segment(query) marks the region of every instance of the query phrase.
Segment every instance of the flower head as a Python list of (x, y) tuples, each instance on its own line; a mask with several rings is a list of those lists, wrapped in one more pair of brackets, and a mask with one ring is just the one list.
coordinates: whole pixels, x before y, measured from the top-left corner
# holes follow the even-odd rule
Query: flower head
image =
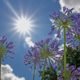
[(71, 15), (71, 19), (73, 23), (73, 27), (72, 25), (71, 29), (69, 29), (69, 31), (67, 33), (67, 42), (69, 45), (70, 43), (72, 47), (76, 47), (76, 46), (80, 45), (80, 13), (74, 13)]
[(28, 51), (24, 57), (24, 63), (25, 65), (29, 65), (33, 66), (33, 65), (41, 67), (40, 66), (40, 55), (38, 49), (34, 48), (32, 51), (32, 49), (28, 50)]
[[(1, 38), (0, 36), (0, 59), (1, 59), (6, 56), (11, 56), (9, 57), (13, 58), (12, 55), (13, 54), (15, 53), (11, 50), (14, 48), (13, 42), (9, 42), (7, 41), (7, 37), (6, 36), (2, 36)], [(9, 55), (10, 52), (11, 55)]]
[[(69, 66), (68, 64), (66, 68), (67, 69), (66, 74), (66, 79), (69, 80), (79, 80), (80, 78), (80, 67), (77, 68), (73, 65)], [(58, 76), (58, 80), (64, 80), (63, 75), (64, 75), (63, 70), (64, 69), (62, 69)]]
[(57, 12), (59, 13), (54, 12), (51, 16), (51, 19), (50, 19), (52, 23), (52, 28), (62, 29), (64, 27), (68, 28), (72, 25), (72, 21), (70, 17), (73, 9), (68, 9), (64, 7), (63, 10), (63, 12)]
[(51, 30), (51, 34), (52, 32), (57, 33), (57, 37), (60, 38), (62, 38), (63, 34), (62, 33), (64, 32), (63, 29), (66, 28), (66, 35), (67, 41), (66, 39), (67, 43), (68, 44), (69, 44), (73, 47), (75, 47), (79, 45), (80, 45), (80, 13), (77, 13), (73, 12), (73, 8), (71, 9), (69, 9), (65, 7), (63, 7), (63, 12), (53, 13), (51, 17), (52, 26)]
[(59, 59), (60, 59), (62, 54), (60, 54), (61, 52), (60, 53), (58, 49), (60, 48), (58, 48), (59, 42), (56, 40), (51, 40), (51, 38), (47, 38), (46, 40), (41, 40), (40, 42), (36, 42), (34, 47), (30, 49), (26, 55), (25, 54), (25, 59), (24, 60), (25, 64), (33, 64), (37, 65), (37, 63), (40, 67), (40, 65), (44, 65), (46, 61), (47, 66), (50, 62), (56, 63)]

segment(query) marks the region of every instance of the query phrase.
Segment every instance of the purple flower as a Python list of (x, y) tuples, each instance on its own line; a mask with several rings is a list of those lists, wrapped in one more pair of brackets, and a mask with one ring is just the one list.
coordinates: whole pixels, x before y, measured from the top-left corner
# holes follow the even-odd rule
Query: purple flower
[(30, 65), (31, 68), (34, 64), (35, 65), (38, 67), (41, 67), (40, 63), (41, 65), (40, 61), (41, 63), (40, 59), (40, 55), (39, 52), (37, 48), (32, 49), (34, 50), (28, 50), (27, 54), (24, 56), (24, 64), (26, 65)]
[[(70, 30), (68, 31), (67, 32), (67, 42), (71, 44), (71, 46), (75, 48), (76, 46), (80, 45), (80, 13), (74, 13), (71, 15), (71, 19), (73, 23), (73, 24)], [(68, 38), (69, 38), (69, 39), (68, 40)]]
[(80, 13), (77, 13), (73, 12), (73, 8), (71, 9), (69, 9), (65, 7), (63, 8), (63, 12), (60, 12), (52, 14), (51, 19), (50, 19), (52, 23), (51, 32), (49, 33), (53, 33), (52, 32), (57, 34), (58, 39), (59, 38), (62, 38), (63, 34), (63, 32), (64, 30), (62, 29), (66, 28), (66, 35), (67, 41), (66, 39), (67, 44), (69, 44), (73, 47), (75, 47), (79, 45), (80, 45)]
[(63, 12), (67, 15), (71, 15), (74, 8), (70, 9), (69, 9), (65, 7), (63, 7)]
[(72, 21), (70, 17), (73, 9), (68, 9), (64, 7), (63, 9), (63, 13), (61, 12), (56, 13), (52, 14), (51, 19), (50, 19), (52, 23), (52, 27), (51, 30), (53, 30), (53, 33), (56, 29), (57, 31), (59, 36), (60, 36), (60, 32), (63, 30), (63, 26), (64, 27), (68, 29), (71, 27), (73, 22)]
[(8, 56), (12, 58), (13, 58), (13, 56), (14, 52), (12, 51), (14, 47), (13, 42), (9, 42), (7, 41), (7, 37), (6, 36), (2, 36), (1, 38), (0, 36), (0, 58), (3, 59), (3, 57)]
[[(79, 67), (77, 68), (73, 65), (69, 66), (69, 64), (66, 68), (67, 72), (67, 75), (66, 76), (68, 80), (79, 80), (80, 78), (80, 68)], [(61, 70), (61, 72), (58, 76), (58, 80), (64, 80), (63, 77), (63, 70)]]
[(52, 40), (52, 38), (47, 38), (47, 39), (39, 41), (40, 42), (36, 42), (34, 47), (29, 50), (28, 49), (28, 53), (26, 53), (24, 60), (24, 62), (26, 65), (31, 64), (29, 65), (33, 64), (31, 65), (35, 64), (36, 66), (40, 66), (40, 67), (45, 64), (46, 61), (46, 65), (49, 65), (49, 63), (54, 63), (54, 64), (58, 62), (58, 60), (59, 62), (62, 55), (62, 53), (60, 53), (58, 46), (60, 45), (58, 41), (56, 40)]
[(71, 17), (74, 23), (73, 28), (72, 29), (74, 34), (80, 36), (80, 13), (73, 13), (73, 15)]

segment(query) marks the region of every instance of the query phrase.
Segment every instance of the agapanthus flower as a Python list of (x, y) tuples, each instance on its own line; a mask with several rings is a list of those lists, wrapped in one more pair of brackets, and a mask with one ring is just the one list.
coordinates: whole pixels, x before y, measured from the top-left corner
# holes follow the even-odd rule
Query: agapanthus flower
[(60, 31), (61, 33), (64, 27), (68, 29), (73, 25), (73, 23), (70, 17), (73, 9), (68, 9), (64, 7), (63, 10), (63, 12), (56, 12), (58, 13), (54, 12), (51, 16), (51, 19), (50, 19), (52, 23), (52, 29), (51, 27), (52, 30), (50, 31), (57, 31), (58, 34), (60, 34)]
[(41, 67), (41, 65), (39, 64), (41, 64), (39, 51), (37, 48), (34, 48), (34, 50), (31, 49), (29, 50), (28, 51), (24, 57), (24, 64), (27, 65), (32, 65), (30, 67), (34, 66), (33, 65)]
[(59, 45), (60, 45), (58, 41), (57, 40), (53, 40), (50, 38), (45, 39), (47, 40), (42, 40), (38, 42), (36, 42), (34, 47), (29, 50), (28, 53), (26, 53), (24, 60), (25, 64), (33, 64), (38, 65), (36, 64), (41, 65), (43, 64), (44, 66), (45, 62), (47, 66), (50, 62), (53, 63), (51, 62), (56, 63), (61, 60), (58, 59), (61, 59), (62, 53), (62, 51), (59, 51)]
[[(66, 70), (66, 76), (67, 80), (79, 80), (80, 78), (80, 67), (77, 68), (73, 65), (69, 66), (68, 64), (66, 68), (67, 72)], [(64, 75), (63, 70), (64, 69), (62, 69), (59, 74), (58, 76), (58, 80), (64, 80), (63, 75)]]
[[(71, 17), (71, 18), (73, 22), (73, 26), (70, 31), (70, 34), (74, 35), (72, 37), (73, 41), (74, 40), (74, 43), (71, 44), (75, 45), (73, 44), (75, 43), (76, 47), (77, 46), (80, 45), (80, 13), (73, 13)], [(72, 43), (72, 39), (71, 41)], [(72, 46), (74, 47), (75, 47), (75, 46)], [(71, 38), (70, 37), (70, 39), (71, 39)]]
[(79, 45), (80, 45), (80, 13), (77, 13), (73, 12), (73, 8), (71, 9), (65, 8), (64, 6), (63, 11), (63, 12), (54, 13), (51, 15), (51, 19), (50, 19), (52, 23), (51, 34), (52, 32), (57, 33), (57, 37), (62, 38), (61, 36), (63, 36), (63, 34), (64, 30), (62, 29), (66, 28), (66, 40), (67, 38), (66, 43), (72, 45), (70, 46), (75, 47)]
[(71, 30), (70, 28), (66, 34), (67, 36), (67, 43), (70, 44), (74, 49), (75, 47), (80, 45), (80, 13), (77, 13), (73, 12), (71, 16), (70, 16), (73, 23), (73, 27), (72, 25)]
[(2, 36), (1, 38), (0, 36), (0, 59), (2, 59), (6, 56), (11, 56), (9, 57), (13, 58), (13, 53), (14, 55), (13, 49), (14, 47), (13, 42), (8, 42), (7, 37), (6, 36)]

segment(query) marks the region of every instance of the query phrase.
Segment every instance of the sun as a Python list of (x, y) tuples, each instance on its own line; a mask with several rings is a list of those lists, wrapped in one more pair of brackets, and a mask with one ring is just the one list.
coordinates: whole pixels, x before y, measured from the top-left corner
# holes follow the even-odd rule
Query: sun
[(14, 28), (12, 29), (16, 31), (16, 33), (19, 33), (21, 37), (22, 34), (22, 36), (29, 35), (30, 37), (32, 30), (33, 32), (33, 27), (35, 26), (34, 23), (34, 21), (32, 20), (33, 19), (26, 16), (20, 15), (22, 16), (18, 16), (18, 17), (13, 19), (13, 22)]
[(33, 24), (35, 24), (35, 20), (33, 19), (34, 17), (34, 15), (29, 15), (31, 16), (25, 15), (24, 16), (23, 10), (20, 11), (22, 12), (18, 14), (18, 12), (16, 12), (16, 11), (10, 3), (9, 1), (5, 1), (5, 3), (11, 11), (13, 13), (14, 17), (11, 17), (11, 21), (10, 25), (14, 26), (13, 27), (11, 30), (11, 31), (15, 31), (14, 32), (19, 34), (20, 36), (24, 36), (25, 38), (26, 35), (31, 36), (31, 34), (34, 30), (35, 25)]

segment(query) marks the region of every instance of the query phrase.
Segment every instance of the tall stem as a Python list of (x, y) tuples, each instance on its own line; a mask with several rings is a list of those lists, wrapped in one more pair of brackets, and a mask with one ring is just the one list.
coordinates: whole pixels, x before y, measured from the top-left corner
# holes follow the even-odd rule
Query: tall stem
[(64, 26), (64, 80), (66, 80), (66, 50), (67, 52), (66, 45), (66, 28)]
[(36, 65), (34, 64), (33, 76), (33, 79), (31, 80), (35, 80), (35, 75)]
[(0, 58), (0, 80), (1, 80), (1, 56)]
[(44, 68), (43, 69), (42, 76), (42, 80), (44, 80), (45, 76), (45, 72), (46, 64), (46, 60), (45, 58)]

